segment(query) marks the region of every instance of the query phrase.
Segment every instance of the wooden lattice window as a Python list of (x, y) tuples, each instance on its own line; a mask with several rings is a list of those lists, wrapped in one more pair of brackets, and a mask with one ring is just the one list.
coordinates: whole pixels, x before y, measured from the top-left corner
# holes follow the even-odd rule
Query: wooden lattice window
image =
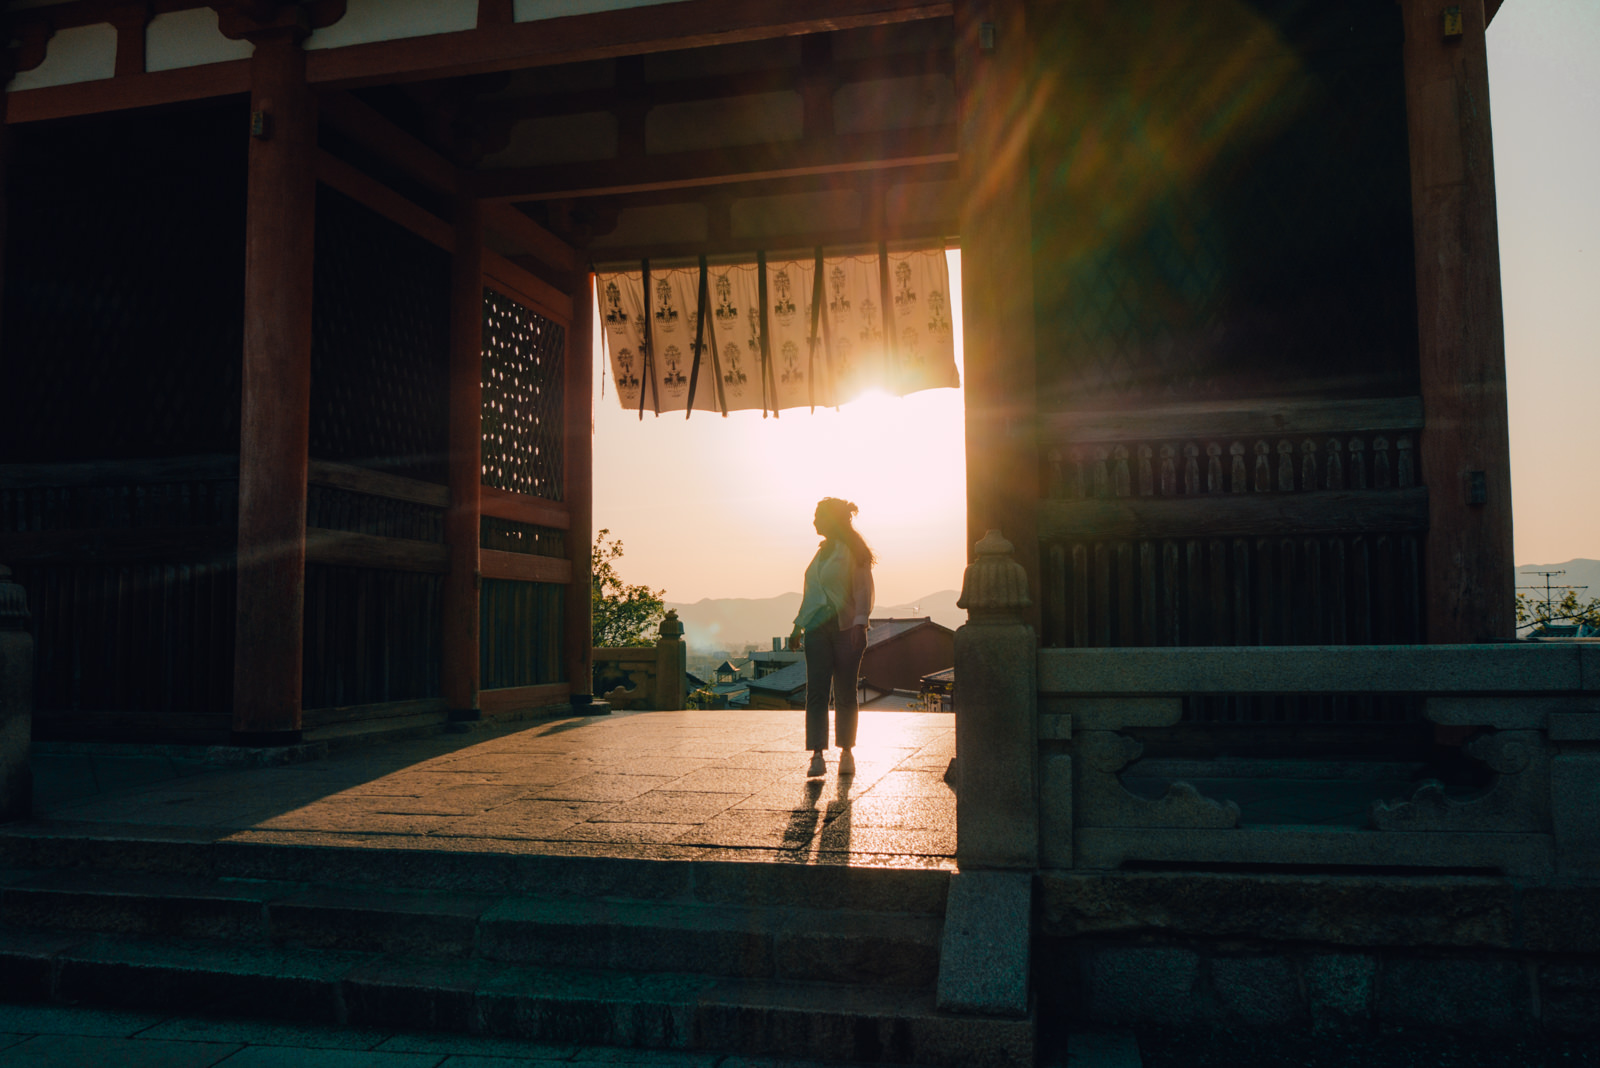
[(564, 327), (497, 293), (486, 289), (484, 296), (482, 383), (483, 485), (553, 501), (563, 499)]

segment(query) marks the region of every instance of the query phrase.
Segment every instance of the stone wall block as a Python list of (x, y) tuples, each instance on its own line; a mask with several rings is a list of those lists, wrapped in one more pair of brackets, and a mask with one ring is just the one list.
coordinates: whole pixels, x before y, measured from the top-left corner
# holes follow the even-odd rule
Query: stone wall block
[(23, 588), (11, 579), (11, 569), (0, 564), (0, 820), (24, 819), (31, 811), (32, 787), (30, 757), (32, 704), (33, 640), (29, 629), (30, 617)]
[(1302, 972), (1313, 1029), (1320, 1032), (1335, 1033), (1363, 1033), (1370, 1027), (1373, 1015), (1377, 960), (1369, 955), (1342, 953), (1317, 955), (1305, 960)]
[(1216, 957), (1209, 962), (1212, 991), (1225, 1019), (1254, 1028), (1285, 1028), (1303, 1025), (1307, 1017), (1307, 1008), (1302, 993), (1300, 980), (1290, 960), (1283, 956), (1261, 956), (1257, 957)]
[(1558, 871), (1562, 876), (1600, 877), (1600, 747), (1568, 747), (1552, 759), (1550, 773), (1550, 799)]
[(1037, 713), (1037, 646), (1033, 628), (1020, 621), (1029, 601), (1026, 574), (1011, 556), (1013, 546), (992, 530), (976, 546), (976, 560), (966, 570), (959, 605), (969, 611), (969, 622), (957, 630), (954, 646), (957, 768), (957, 811), (958, 859), (963, 869), (1033, 869), (1038, 865), (1039, 827)]
[(1447, 796), (1441, 784), (1431, 781), (1423, 783), (1406, 802), (1373, 802), (1371, 820), (1379, 830), (1420, 831), (1545, 832), (1550, 821), (1551, 755), (1544, 733), (1536, 730), (1500, 730), (1479, 735), (1464, 747), (1466, 754), (1484, 763), (1496, 774), (1489, 791), (1465, 800)]
[(1529, 970), (1521, 961), (1501, 959), (1448, 959), (1408, 957), (1387, 959), (1380, 970), (1377, 999), (1379, 1024), (1383, 1027), (1413, 1027), (1488, 1034), (1505, 1034), (1529, 1030), (1533, 1024), (1532, 989)]
[(1040, 763), (1039, 811), (1040, 827), (1040, 863), (1043, 868), (1061, 870), (1070, 869), (1073, 865), (1072, 837), (1073, 815), (1072, 792), (1072, 758), (1065, 754), (1050, 754), (1042, 757)]
[(1600, 887), (1589, 885), (1530, 886), (1521, 891), (1520, 932), (1521, 947), (1533, 952), (1600, 954)]
[(1544, 962), (1538, 970), (1542, 1026), (1546, 1031), (1559, 1034), (1600, 1035), (1600, 963)]
[(1192, 951), (1180, 948), (1117, 948), (1104, 948), (1094, 955), (1090, 965), (1090, 1017), (1094, 1023), (1142, 1023), (1175, 1024), (1200, 1022), (1208, 1015), (1206, 1002), (1200, 990), (1200, 957)]

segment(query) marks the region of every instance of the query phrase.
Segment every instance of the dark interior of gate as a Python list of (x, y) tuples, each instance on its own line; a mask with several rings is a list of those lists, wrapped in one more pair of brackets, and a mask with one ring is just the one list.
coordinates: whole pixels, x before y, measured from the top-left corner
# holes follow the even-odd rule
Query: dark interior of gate
[[(1023, 227), (986, 235), (987, 252), (965, 257), (966, 300), (1004, 305), (996, 264), (1031, 265), (1033, 360), (1004, 342), (1024, 326), (968, 317), (969, 446), (975, 503), (996, 499), (987, 471), (1026, 468), (1022, 527), (1045, 646), (1408, 643), (1424, 639), (1422, 539), (1427, 525), (1405, 98), (1398, 8), (1386, 0), (1334, 4), (1263, 0), (1238, 4), (1037, 4), (1027, 12), (1032, 58), (1020, 169)], [(1009, 112), (990, 101), (987, 124), (958, 115), (956, 24), (948, 17), (450, 78), (324, 90), (319, 104), (302, 698), (305, 728), (448, 709), (451, 413), (452, 263), (462, 201), (480, 204), (484, 239), (481, 334), (482, 552), (476, 687), (483, 711), (584, 690), (570, 587), (587, 544), (587, 447), (575, 454), (571, 361), (589, 362), (585, 272), (593, 264), (898, 244), (944, 246), (1003, 207), (974, 205), (989, 175), (1018, 161), (991, 155)], [(27, 586), (38, 640), (37, 736), (226, 738), (232, 711), (246, 103), (226, 99), (13, 127), (0, 429), (0, 551)], [(1208, 745), (1427, 746), (1416, 710), (1400, 699), (1192, 699), (1186, 721), (1239, 724), (1239, 734), (1210, 731)], [(995, 409), (1037, 405), (1021, 445), (983, 430)]]

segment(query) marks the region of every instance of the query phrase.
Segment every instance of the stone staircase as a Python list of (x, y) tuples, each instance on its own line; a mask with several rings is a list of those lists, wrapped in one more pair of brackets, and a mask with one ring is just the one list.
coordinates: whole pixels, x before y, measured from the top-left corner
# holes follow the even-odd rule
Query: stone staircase
[(836, 1061), (978, 1066), (1028, 1066), (1034, 1059), (1034, 1021), (941, 1013), (935, 999), (949, 872), (829, 866), (523, 855), (116, 837), (34, 827), (0, 829), (0, 1000), (59, 1002), (359, 1026), (467, 1032), (543, 1042), (703, 1050)]

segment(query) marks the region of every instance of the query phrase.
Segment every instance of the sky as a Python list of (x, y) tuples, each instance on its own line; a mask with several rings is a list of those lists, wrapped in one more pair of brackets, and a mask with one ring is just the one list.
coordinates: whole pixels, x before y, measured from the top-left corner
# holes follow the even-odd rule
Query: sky
[(1600, 499), (1586, 460), (1597, 448), (1589, 433), (1600, 406), (1600, 100), (1600, 0), (1506, 0), (1487, 32), (1505, 324), (1516, 562), (1520, 565), (1600, 558)]
[[(619, 569), (626, 580), (664, 589), (670, 602), (732, 597), (761, 598), (798, 590), (817, 541), (810, 519), (817, 499), (840, 495), (861, 505), (857, 525), (881, 559), (875, 573), (879, 605), (909, 603), (942, 589), (959, 588), (965, 557), (965, 473), (960, 390), (940, 389), (900, 398), (873, 395), (835, 410), (789, 411), (763, 425), (760, 412), (637, 417), (619, 406), (596, 355), (595, 524), (623, 541), (626, 552)], [(1600, 62), (1600, 0), (1506, 0), (1487, 32), (1506, 339), (1516, 562), (1521, 565), (1600, 557), (1600, 496), (1584, 460), (1597, 448), (1586, 432), (1600, 411)], [(958, 368), (960, 363), (959, 252), (950, 256)]]

